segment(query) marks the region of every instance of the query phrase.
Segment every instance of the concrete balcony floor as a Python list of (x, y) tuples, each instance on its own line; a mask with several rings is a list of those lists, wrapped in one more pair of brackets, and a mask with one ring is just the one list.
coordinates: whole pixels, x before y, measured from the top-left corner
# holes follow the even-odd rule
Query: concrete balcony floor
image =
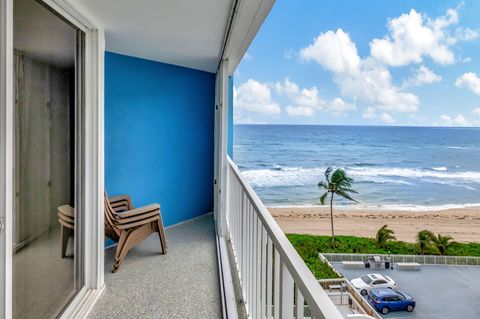
[(90, 314), (89, 318), (215, 318), (221, 318), (222, 312), (216, 250), (216, 243), (213, 216), (209, 214), (175, 226), (169, 227), (166, 231), (168, 246), (168, 255), (161, 255), (158, 234), (153, 234), (138, 246), (130, 251), (117, 273), (111, 273), (115, 251), (115, 247), (107, 249), (105, 253), (105, 275), (106, 289)]

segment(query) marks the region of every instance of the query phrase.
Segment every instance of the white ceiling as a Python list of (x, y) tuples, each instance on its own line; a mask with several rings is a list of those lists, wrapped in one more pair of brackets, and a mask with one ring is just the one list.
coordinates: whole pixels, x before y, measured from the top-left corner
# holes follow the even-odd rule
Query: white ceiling
[(224, 36), (232, 3), (232, 0), (69, 0), (74, 4), (78, 4), (87, 10), (105, 28), (106, 50), (109, 51), (148, 59), (187, 67), (211, 72), (215, 72), (219, 61)]
[(24, 53), (25, 55), (40, 61), (61, 67), (73, 67), (75, 59), (76, 39), (76, 30), (57, 16), (34, 0), (14, 0), (14, 48)]

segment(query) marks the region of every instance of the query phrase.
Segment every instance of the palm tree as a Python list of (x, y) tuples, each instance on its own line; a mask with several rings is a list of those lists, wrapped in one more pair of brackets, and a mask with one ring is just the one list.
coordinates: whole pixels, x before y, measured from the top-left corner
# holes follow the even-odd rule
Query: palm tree
[(388, 241), (392, 240), (396, 240), (396, 238), (393, 230), (388, 228), (388, 225), (384, 225), (377, 231), (376, 238), (376, 242), (378, 246), (379, 247), (383, 248)]
[(333, 205), (334, 195), (336, 194), (348, 200), (358, 202), (350, 196), (350, 193), (357, 193), (355, 190), (351, 189), (351, 184), (353, 183), (353, 179), (347, 176), (346, 172), (342, 169), (337, 169), (332, 173), (333, 169), (330, 167), (328, 167), (325, 172), (326, 182), (322, 181), (318, 183), (318, 187), (327, 191), (320, 197), (320, 201), (323, 206), (328, 195), (331, 194), (330, 199), (330, 214), (331, 220), (332, 242), (334, 249), (335, 247), (335, 240), (333, 220)]
[(438, 234), (437, 236), (433, 236), (432, 239), (433, 243), (438, 250), (441, 255), (445, 255), (447, 250), (454, 242), (452, 237), (447, 235), (445, 236)]
[(417, 233), (416, 239), (420, 254), (424, 254), (428, 251), (432, 244), (433, 239), (435, 236), (431, 231), (427, 230), (423, 230)]

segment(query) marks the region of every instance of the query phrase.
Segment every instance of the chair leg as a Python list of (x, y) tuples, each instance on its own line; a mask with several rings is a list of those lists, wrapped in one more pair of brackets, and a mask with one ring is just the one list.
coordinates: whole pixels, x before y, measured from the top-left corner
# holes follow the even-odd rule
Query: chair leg
[(117, 272), (121, 264), (129, 251), (147, 237), (154, 232), (154, 228), (150, 224), (146, 224), (132, 231), (123, 231), (120, 237), (119, 244), (118, 242), (117, 248), (114, 266), (113, 267), (112, 272)]
[(66, 252), (68, 244), (68, 241), (70, 237), (70, 233), (69, 229), (68, 229), (62, 225), (61, 228), (61, 257), (62, 259), (66, 257)]
[(123, 250), (123, 248), (127, 239), (129, 232), (125, 230), (123, 230), (120, 235), (120, 237), (118, 241), (116, 249), (115, 260), (112, 270), (112, 272), (116, 272), (118, 269), (120, 263), (118, 263), (119, 258)]
[(156, 222), (156, 229), (159, 235), (160, 243), (162, 248), (162, 252), (164, 255), (167, 254), (167, 243), (164, 229), (162, 220), (160, 215), (160, 219)]

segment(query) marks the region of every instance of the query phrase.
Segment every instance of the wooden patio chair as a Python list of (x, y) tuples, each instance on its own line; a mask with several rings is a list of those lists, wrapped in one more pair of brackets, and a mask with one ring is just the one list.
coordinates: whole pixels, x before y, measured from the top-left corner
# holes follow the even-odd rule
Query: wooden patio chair
[(72, 208), (70, 205), (62, 205), (57, 208), (58, 212), (58, 220), (60, 224), (61, 230), (60, 235), (61, 233), (61, 257), (64, 258), (66, 257), (66, 251), (69, 239), (74, 237), (75, 219), (73, 206)]
[(118, 243), (116, 250), (115, 261), (113, 267), (112, 272), (117, 272), (125, 257), (131, 249), (153, 233), (158, 232), (163, 255), (167, 253), (167, 244), (159, 204), (153, 204), (139, 208), (134, 208), (131, 200), (128, 195), (121, 195), (108, 198), (106, 193), (104, 194), (105, 210), (105, 235)]

